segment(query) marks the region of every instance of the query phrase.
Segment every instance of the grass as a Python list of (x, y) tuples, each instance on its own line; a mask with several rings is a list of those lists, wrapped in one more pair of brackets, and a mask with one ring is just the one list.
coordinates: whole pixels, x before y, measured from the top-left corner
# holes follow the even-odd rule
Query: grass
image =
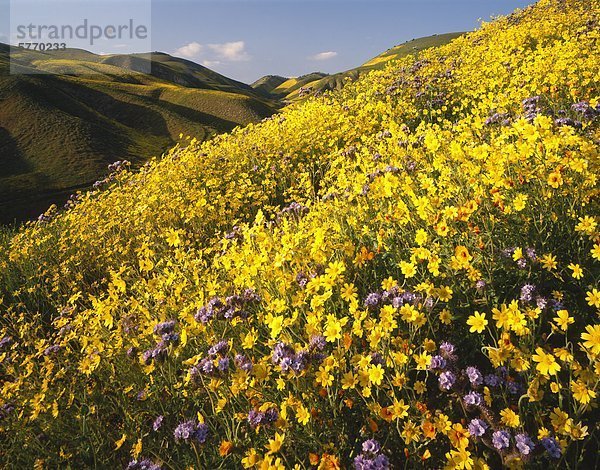
[(285, 99), (292, 100), (297, 100), (308, 95), (301, 96), (299, 87), (312, 88), (312, 92), (320, 92), (342, 88), (349, 80), (355, 80), (360, 76), (371, 71), (381, 69), (390, 61), (394, 60), (398, 60), (409, 55), (414, 55), (429, 48), (443, 45), (460, 36), (465, 33), (459, 32), (453, 33), (441, 34), (415, 39), (394, 47), (379, 55), (360, 66), (343, 72), (318, 78), (319, 79), (304, 82), (301, 86), (291, 87), (286, 88), (287, 94)]
[[(50, 204), (63, 204), (73, 191), (88, 187), (106, 174), (108, 164), (125, 158), (137, 166), (153, 156), (159, 156), (177, 140), (180, 133), (202, 140), (264, 118), (276, 112), (276, 103), (257, 94), (249, 87), (196, 64), (164, 54), (140, 54), (133, 56), (100, 56), (80, 50), (47, 54), (37, 52), (21, 51), (12, 56), (20, 67), (38, 72), (34, 75), (8, 75), (8, 50), (2, 47), (0, 54), (0, 172), (0, 223), (9, 224), (33, 218), (47, 209)], [(139, 73), (124, 68), (132, 64), (142, 70), (151, 64), (152, 74)]]

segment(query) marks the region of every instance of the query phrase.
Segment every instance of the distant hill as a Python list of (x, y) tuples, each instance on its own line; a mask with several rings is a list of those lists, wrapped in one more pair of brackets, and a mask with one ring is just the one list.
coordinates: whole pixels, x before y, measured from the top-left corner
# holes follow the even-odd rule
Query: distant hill
[(251, 85), (254, 89), (260, 92), (265, 96), (269, 96), (275, 99), (281, 99), (294, 92), (300, 89), (309, 83), (314, 82), (328, 76), (328, 74), (320, 72), (313, 72), (308, 74), (297, 77), (289, 78), (271, 75), (263, 77)]
[[(87, 187), (107, 173), (107, 165), (117, 160), (127, 159), (137, 166), (150, 156), (158, 156), (175, 142), (180, 132), (203, 140), (241, 125), (259, 121), (275, 112), (277, 103), (258, 94), (250, 86), (225, 77), (203, 66), (162, 53), (101, 56), (77, 49), (48, 53), (20, 50), (13, 54), (14, 66), (24, 72), (41, 72), (33, 75), (9, 75), (9, 46), (0, 45), (0, 223), (10, 223), (34, 217), (45, 210), (51, 203), (63, 203), (74, 190)], [(151, 74), (136, 73), (135, 70), (151, 70)]]
[(361, 75), (377, 69), (382, 69), (390, 60), (396, 60), (411, 54), (416, 54), (428, 48), (444, 45), (465, 33), (460, 32), (450, 33), (436, 35), (415, 39), (394, 47), (377, 56), (360, 66), (344, 72), (323, 76), (313, 80), (305, 81), (299, 86), (292, 86), (286, 89), (285, 99), (290, 100), (296, 100), (317, 92), (323, 92), (329, 90), (340, 89), (348, 80), (355, 80)]
[(250, 85), (256, 92), (260, 93), (265, 96), (272, 96), (273, 90), (288, 80), (286, 77), (275, 75), (269, 75), (262, 77)]
[(136, 167), (152, 156), (159, 156), (176, 141), (180, 133), (204, 140), (271, 115), (284, 104), (321, 92), (341, 88), (346, 82), (372, 70), (383, 68), (389, 61), (449, 42), (463, 33), (451, 33), (416, 39), (390, 49), (357, 68), (331, 75), (316, 72), (293, 78), (268, 75), (249, 85), (233, 80), (196, 63), (159, 52), (125, 55), (97, 55), (79, 48), (44, 53), (13, 48), (13, 69), (32, 75), (9, 74), (9, 46), (0, 43), (0, 225), (36, 217), (52, 203), (62, 204), (72, 192), (88, 187), (107, 174), (107, 165), (117, 160), (128, 159)]

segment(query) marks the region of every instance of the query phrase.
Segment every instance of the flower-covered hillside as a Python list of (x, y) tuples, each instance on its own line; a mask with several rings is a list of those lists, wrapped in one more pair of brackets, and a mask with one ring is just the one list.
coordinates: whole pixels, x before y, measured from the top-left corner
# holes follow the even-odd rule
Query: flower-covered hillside
[(67, 211), (51, 212), (6, 240), (0, 258), (3, 302), (0, 337), (0, 462), (11, 468), (43, 467), (216, 468), (415, 468), (481, 468), (518, 465), (592, 468), (597, 437), (597, 397), (600, 374), (600, 239), (598, 203), (599, 140), (598, 0), (543, 0), (531, 8), (497, 20), (443, 47), (395, 62), (333, 94), (311, 99), (269, 120), (201, 145), (187, 139), (162, 159), (133, 174), (121, 165), (95, 192), (75, 197)]

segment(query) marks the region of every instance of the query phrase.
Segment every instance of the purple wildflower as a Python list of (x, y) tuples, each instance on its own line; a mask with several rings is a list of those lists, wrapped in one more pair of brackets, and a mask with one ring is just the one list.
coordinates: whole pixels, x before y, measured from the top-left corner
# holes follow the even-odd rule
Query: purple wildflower
[(534, 442), (532, 440), (528, 435), (524, 433), (520, 433), (515, 436), (516, 446), (520, 453), (524, 455), (528, 455), (534, 450), (535, 446)]
[(567, 126), (572, 127), (576, 129), (581, 129), (583, 124), (579, 121), (566, 117), (560, 117), (556, 119), (555, 118), (554, 122), (556, 126), (561, 127)]
[(174, 331), (175, 325), (175, 320), (167, 320), (169, 321), (162, 322), (157, 324), (154, 328), (154, 333), (159, 336), (172, 333)]
[(440, 388), (443, 390), (447, 391), (451, 389), (454, 384), (456, 380), (456, 379), (455, 375), (451, 372), (450, 371), (446, 371), (441, 374), (438, 379)]
[(218, 355), (224, 355), (227, 351), (229, 347), (229, 345), (227, 341), (223, 340), (217, 343), (210, 348), (209, 347), (208, 354), (209, 356), (214, 358)]
[(146, 365), (149, 365), (152, 361), (152, 355), (153, 351), (154, 350), (150, 349), (143, 352), (141, 358), (142, 358), (142, 362)]
[(445, 368), (447, 363), (445, 359), (441, 356), (440, 355), (436, 355), (432, 357), (429, 367), (432, 370), (441, 370)]
[(242, 354), (237, 354), (234, 359), (235, 366), (242, 370), (249, 373), (252, 370), (253, 366), (252, 361)]
[(326, 345), (326, 341), (324, 336), (320, 335), (315, 335), (310, 338), (310, 340), (309, 345), (310, 349), (316, 349), (320, 351), (324, 349)]
[(447, 358), (453, 355), (455, 349), (454, 345), (448, 342), (443, 342), (440, 346), (439, 350), (441, 355)]
[(493, 433), (492, 438), (492, 444), (496, 449), (501, 450), (510, 446), (510, 433), (504, 430), (500, 430)]
[(61, 348), (60, 345), (56, 345), (56, 344), (46, 348), (43, 353), (44, 356), (47, 356), (55, 354), (59, 352)]
[(572, 105), (571, 108), (574, 112), (581, 114), (586, 119), (592, 119), (596, 117), (599, 113), (597, 109), (591, 107), (587, 101), (582, 101)]
[(536, 297), (536, 306), (540, 309), (542, 310), (545, 309), (548, 303), (547, 299), (541, 296), (537, 296), (539, 297)]
[(355, 470), (388, 470), (390, 466), (387, 456), (381, 454), (381, 446), (375, 439), (370, 439), (362, 443), (363, 453), (358, 455), (353, 462)]
[(379, 304), (381, 300), (381, 296), (378, 292), (369, 293), (364, 302), (365, 307), (373, 309), (377, 307)]
[(127, 464), (126, 470), (162, 470), (163, 467), (155, 463), (148, 459), (139, 460), (133, 459)]
[(543, 438), (541, 442), (548, 453), (551, 457), (556, 459), (561, 457), (562, 451), (558, 443), (555, 438), (551, 437)]
[(162, 425), (162, 424), (164, 417), (161, 415), (159, 415), (154, 421), (152, 427), (155, 432), (157, 432), (160, 428)]
[(466, 368), (466, 374), (470, 382), (473, 387), (478, 387), (482, 385), (483, 383), (483, 377), (481, 373), (476, 367), (471, 366)]
[(484, 381), (487, 386), (494, 387), (499, 387), (502, 383), (502, 379), (496, 375), (493, 374), (489, 374), (485, 376)]
[(171, 333), (167, 333), (163, 334), (161, 338), (163, 342), (168, 343), (172, 343), (176, 344), (179, 342), (180, 336), (178, 333), (173, 332)]
[(468, 429), (470, 434), (477, 437), (481, 437), (486, 431), (489, 426), (488, 426), (486, 422), (480, 419), (472, 419), (468, 425)]
[(7, 418), (14, 410), (14, 406), (10, 403), (3, 404), (5, 405), (0, 406), (0, 421)]
[(531, 284), (526, 284), (522, 286), (521, 291), (520, 300), (528, 302), (531, 302), (533, 299), (533, 293), (535, 290), (535, 286)]
[(223, 357), (218, 360), (218, 364), (217, 366), (218, 370), (222, 372), (226, 372), (229, 368), (230, 360), (228, 357)]
[(248, 421), (251, 427), (255, 428), (261, 425), (266, 425), (274, 423), (279, 419), (279, 413), (276, 408), (270, 408), (264, 412), (260, 411), (252, 410), (248, 413)]
[(12, 337), (8, 336), (4, 336), (0, 341), (0, 350), (9, 345), (12, 343)]
[(181, 423), (177, 426), (174, 432), (174, 436), (177, 441), (190, 441), (194, 440), (202, 444), (205, 442), (208, 436), (208, 426), (205, 424), (201, 424), (194, 420), (189, 420)]
[(482, 396), (478, 392), (472, 391), (463, 397), (463, 399), (466, 405), (475, 406), (479, 406), (482, 402)]
[(370, 439), (362, 443), (362, 451), (365, 453), (371, 453), (376, 454), (380, 452), (381, 448), (380, 444), (374, 439)]

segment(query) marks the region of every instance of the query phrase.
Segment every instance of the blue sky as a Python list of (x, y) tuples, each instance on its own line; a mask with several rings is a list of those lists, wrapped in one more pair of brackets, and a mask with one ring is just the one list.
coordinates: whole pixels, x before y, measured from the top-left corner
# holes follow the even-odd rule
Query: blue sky
[[(414, 38), (440, 33), (471, 30), (477, 27), (480, 19), (486, 20), (495, 15), (505, 14), (535, 2), (528, 0), (261, 0), (132, 0), (141, 22), (151, 9), (151, 43), (117, 44), (123, 52), (131, 52), (137, 48), (149, 47), (193, 60), (228, 76), (246, 82), (251, 82), (266, 74), (296, 76), (313, 71), (336, 72), (354, 67), (393, 46)], [(33, 0), (36, 5), (37, 22), (44, 11), (40, 4), (53, 4), (51, 9), (54, 19), (58, 15), (63, 22), (76, 22), (78, 13), (72, 5), (83, 6), (82, 0), (69, 4), (69, 0)], [(111, 0), (88, 0), (88, 4), (102, 5), (102, 14), (119, 13), (123, 18), (131, 16), (124, 3)], [(0, 41), (7, 42), (10, 30), (7, 11), (10, 0), (0, 0)], [(100, 46), (107, 50), (90, 48), (97, 52), (116, 52), (108, 47)], [(99, 21), (100, 13), (93, 13), (91, 17)], [(29, 0), (13, 0), (14, 3), (22, 4)]]

